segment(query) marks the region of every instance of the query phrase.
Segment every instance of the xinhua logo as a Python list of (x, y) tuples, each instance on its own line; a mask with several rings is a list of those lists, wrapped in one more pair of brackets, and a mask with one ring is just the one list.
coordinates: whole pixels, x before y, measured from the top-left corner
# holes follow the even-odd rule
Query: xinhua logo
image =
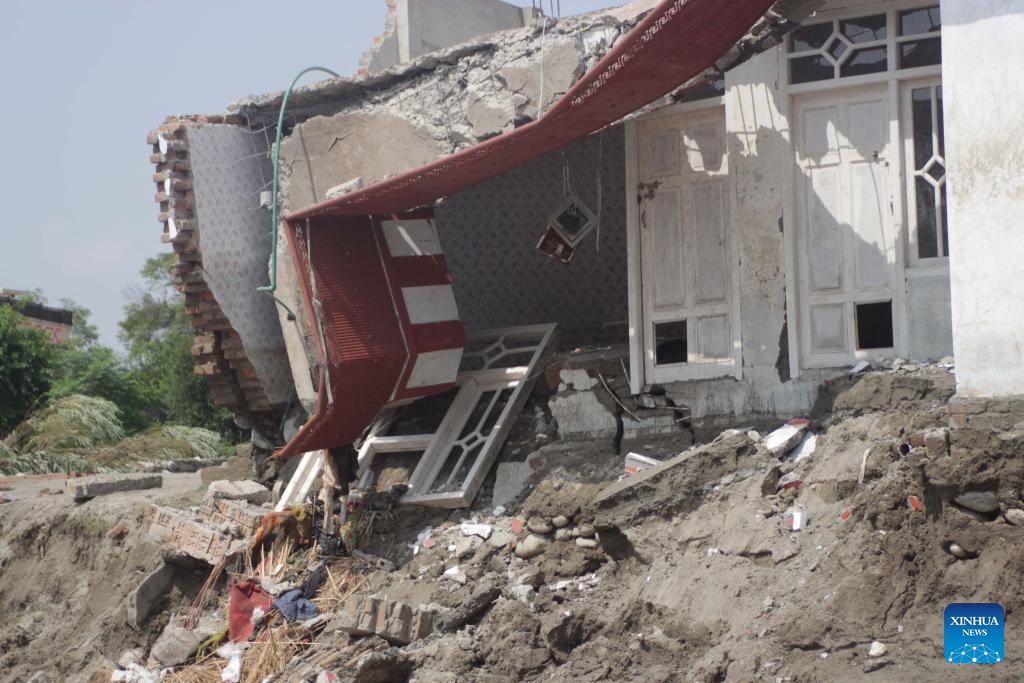
[(944, 612), (944, 638), (945, 656), (948, 662), (958, 664), (992, 664), (1001, 662), (1005, 658), (1004, 645), (1004, 608), (997, 603), (952, 603), (947, 606)]

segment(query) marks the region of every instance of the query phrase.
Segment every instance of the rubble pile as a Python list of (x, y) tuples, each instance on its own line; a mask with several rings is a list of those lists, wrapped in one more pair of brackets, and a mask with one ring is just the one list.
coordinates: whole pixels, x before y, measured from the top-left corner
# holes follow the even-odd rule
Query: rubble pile
[[(145, 616), (131, 655), (122, 640), (95, 643), (102, 656), (90, 662), (92, 680), (261, 680), (260, 674), (291, 681), (590, 681), (623, 680), (668, 681), (941, 680), (948, 672), (942, 656), (942, 609), (952, 601), (999, 601), (1010, 615), (1024, 608), (1024, 458), (1024, 400), (953, 399), (951, 377), (943, 366), (903, 367), (836, 378), (809, 418), (779, 424), (765, 434), (740, 425), (670, 458), (597, 455), (618, 460), (621, 476), (610, 482), (569, 481), (556, 462), (528, 494), (496, 507), (483, 495), (471, 510), (451, 511), (402, 508), (376, 514), (365, 545), (341, 558), (322, 557), (317, 548), (276, 549), (258, 565), (239, 564), (209, 585), (209, 599), (197, 602), (198, 586), (171, 590), (163, 608)], [(218, 497), (181, 516), (204, 513), (227, 527), (256, 521), (239, 511), (252, 504)], [(11, 671), (78, 675), (53, 662), (20, 662), (5, 654)], [(1007, 643), (1024, 635), (1014, 619), (1007, 621)], [(125, 540), (99, 542), (131, 544), (139, 526), (130, 524)], [(1007, 680), (986, 668), (978, 680)], [(244, 496), (244, 485), (213, 487)], [(165, 571), (162, 581), (186, 571), (179, 565)], [(15, 541), (3, 528), (8, 558)], [(19, 539), (40, 533), (21, 525)], [(208, 564), (192, 568), (209, 579)], [(10, 628), (0, 635), (13, 644)]]

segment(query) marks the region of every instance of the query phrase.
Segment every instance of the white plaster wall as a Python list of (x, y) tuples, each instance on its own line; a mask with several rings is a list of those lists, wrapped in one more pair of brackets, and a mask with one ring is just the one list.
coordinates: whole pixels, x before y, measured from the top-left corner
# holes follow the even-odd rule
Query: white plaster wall
[(399, 0), (397, 10), (400, 60), (404, 62), (439, 49), (459, 44), (475, 37), (506, 29), (521, 28), (524, 24), (524, 12), (523, 8), (498, 0)]
[(969, 397), (1024, 394), (1024, 297), (1020, 296), (1024, 266), (1024, 124), (1024, 4), (1019, 0), (945, 0), (941, 2), (945, 129), (949, 174), (948, 187), (952, 309), (958, 392)]

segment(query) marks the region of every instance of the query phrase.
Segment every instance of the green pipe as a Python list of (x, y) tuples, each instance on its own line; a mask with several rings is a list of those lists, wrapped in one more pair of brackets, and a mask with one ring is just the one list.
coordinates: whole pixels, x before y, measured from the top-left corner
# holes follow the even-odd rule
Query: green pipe
[(291, 84), (285, 92), (279, 113), (275, 139), (272, 196), (272, 241), (271, 264), (271, 281), (269, 286), (257, 288), (257, 291), (269, 295), (288, 312), (291, 319), (295, 319), (294, 313), (279, 299), (273, 295), (277, 287), (277, 244), (279, 228), (278, 223), (279, 166), (282, 132), (286, 108), (291, 92), (300, 78), (307, 73), (313, 71), (321, 71), (336, 78), (340, 76), (333, 71), (324, 67), (312, 66), (304, 69), (297, 74)]

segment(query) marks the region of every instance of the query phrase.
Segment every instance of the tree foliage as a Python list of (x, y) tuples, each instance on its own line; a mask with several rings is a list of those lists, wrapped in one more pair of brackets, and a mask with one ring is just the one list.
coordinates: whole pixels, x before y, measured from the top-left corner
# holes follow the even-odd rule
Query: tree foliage
[(141, 384), (149, 389), (156, 399), (163, 421), (209, 429), (230, 437), (237, 437), (237, 431), (228, 412), (214, 404), (205, 382), (194, 374), (195, 360), (191, 353), (194, 336), (185, 308), (184, 296), (176, 290), (172, 272), (173, 254), (167, 253), (148, 259), (141, 270), (143, 285), (130, 290), (120, 326), (119, 337), (127, 350), (127, 362)]
[(49, 340), (45, 332), (24, 325), (22, 316), (13, 306), (0, 306), (0, 434), (5, 434), (21, 421), (46, 395), (59, 369), (58, 349)]

